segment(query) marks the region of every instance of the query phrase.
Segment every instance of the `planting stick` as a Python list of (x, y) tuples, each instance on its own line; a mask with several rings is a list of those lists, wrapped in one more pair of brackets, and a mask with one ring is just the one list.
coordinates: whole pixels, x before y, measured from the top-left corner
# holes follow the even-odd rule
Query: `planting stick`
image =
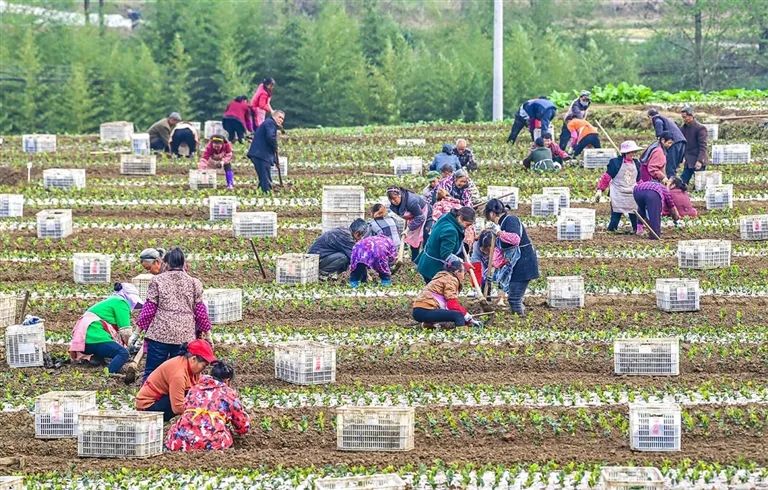
[[(280, 187), (284, 187), (282, 178), (282, 174), (280, 166), (279, 158), (279, 154), (277, 150), (276, 149), (275, 154), (276, 164), (279, 182)], [(258, 256), (257, 254), (257, 258), (258, 260)], [(283, 132), (284, 134), (284, 129)]]
[(611, 144), (616, 150), (616, 151), (620, 153), (619, 147), (618, 147), (607, 132), (602, 126), (599, 120), (596, 119), (595, 121), (598, 126), (603, 132)]
[[(476, 210), (483, 207), (487, 204), (488, 200), (486, 200), (472, 206)], [(509, 192), (511, 193), (504, 194), (498, 197), (497, 197), (493, 199), (498, 199), (500, 200), (513, 195), (516, 193), (514, 192)]]
[(493, 260), (493, 255), (495, 248), (497, 236), (493, 233), (491, 240), (489, 256), (488, 261), (488, 266), (486, 271), (485, 284), (485, 295), (487, 300), (490, 300), (491, 291), (492, 287), (492, 280), (494, 271)]
[[(470, 271), (470, 276), (472, 285), (482, 303), (487, 304), (487, 300), (483, 294), (479, 284), (478, 284), (473, 269), (473, 271)], [(465, 262), (469, 263), (463, 244), (461, 246), (461, 251)]]
[(22, 304), (21, 313), (21, 317), (18, 322), (23, 322), (25, 317), (26, 311), (28, 305), (28, 301), (30, 296), (30, 293), (27, 289), (24, 293), (24, 298)]
[(266, 279), (266, 274), (258, 253), (256, 246), (252, 237), (249, 240), (254, 254), (256, 258), (258, 265), (262, 275), (263, 279)]
[(650, 226), (647, 222), (639, 213), (635, 212), (634, 213), (636, 216), (642, 223), (646, 228), (650, 230), (651, 234), (658, 240), (662, 240), (661, 239), (656, 233)]

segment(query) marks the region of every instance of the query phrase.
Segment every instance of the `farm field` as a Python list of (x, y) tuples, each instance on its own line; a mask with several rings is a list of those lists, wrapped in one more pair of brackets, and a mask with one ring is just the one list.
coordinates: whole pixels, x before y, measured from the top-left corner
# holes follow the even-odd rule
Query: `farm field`
[[(32, 293), (27, 311), (45, 320), (47, 348), (57, 360), (65, 360), (72, 326), (88, 307), (111, 292), (110, 284), (82, 285), (72, 281), (72, 254), (87, 252), (111, 254), (111, 282), (126, 282), (143, 271), (137, 258), (142, 248), (181, 246), (190, 261), (190, 271), (208, 288), (243, 289), (243, 321), (213, 326), (216, 356), (233, 361), (238, 372), (234, 382), (252, 418), (252, 430), (225, 453), (168, 453), (146, 459), (86, 459), (77, 457), (77, 440), (36, 440), (32, 411), (37, 396), (52, 390), (98, 390), (98, 404), (105, 408), (131, 408), (138, 385), (126, 386), (99, 368), (65, 365), (58, 369), (0, 367), (0, 459), (23, 457), (23, 467), (0, 466), (0, 474), (26, 474), (28, 488), (311, 488), (318, 476), (397, 472), (415, 489), (596, 488), (602, 465), (646, 465), (661, 468), (669, 488), (767, 488), (768, 477), (768, 241), (742, 240), (739, 228), (741, 217), (768, 213), (768, 124), (763, 118), (722, 122), (718, 144), (751, 143), (751, 163), (743, 165), (711, 165), (734, 190), (733, 209), (706, 210), (703, 191), (690, 193), (700, 216), (677, 228), (665, 220), (661, 242), (605, 232), (611, 204), (593, 202), (594, 187), (603, 172), (572, 165), (557, 174), (527, 173), (519, 163), (529, 150), (526, 133), (513, 148), (504, 142), (510, 125), (442, 123), (389, 127), (290, 130), (280, 137), (281, 154), (289, 159), (285, 186), (266, 198), (259, 191), (243, 146), (235, 146), (235, 190), (217, 189), (189, 190), (187, 174), (196, 161), (158, 159), (156, 177), (120, 175), (120, 145), (100, 144), (98, 136), (58, 136), (56, 153), (23, 154), (20, 136), (5, 136), (0, 150), (0, 194), (24, 194), (24, 216), (0, 219), (0, 294)], [(531, 283), (523, 319), (502, 308), (484, 329), (422, 330), (410, 319), (411, 299), (424, 285), (411, 263), (394, 274), (392, 289), (368, 285), (352, 291), (344, 279), (298, 286), (275, 285), (275, 258), (282, 253), (304, 253), (319, 234), (323, 185), (363, 185), (368, 209), (395, 182), (420, 192), (426, 183), (422, 176), (390, 177), (394, 156), (418, 156), (428, 163), (443, 143), (466, 137), (480, 167), (471, 176), (483, 195), (488, 185), (511, 185), (521, 191), (518, 211), (539, 254), (541, 278)], [(336, 407), (347, 404), (416, 407), (414, 449), (406, 452), (345, 452), (336, 450)], [(273, 344), (294, 340), (317, 340), (337, 345), (336, 383), (317, 386), (295, 386), (275, 379)], [(675, 452), (631, 451), (628, 403), (638, 401), (678, 402), (682, 408), (682, 450)], [(680, 338), (679, 376), (615, 376), (613, 340), (632, 338)], [(554, 217), (531, 217), (530, 197), (546, 186), (569, 186), (571, 205), (597, 211), (597, 228), (592, 240), (559, 242)], [(231, 221), (209, 221), (209, 197), (238, 196), (238, 211), (275, 211), (278, 216), (278, 237), (255, 240), (267, 275), (263, 279), (247, 239), (233, 237)], [(645, 148), (653, 134), (641, 107), (598, 106), (593, 112), (617, 143), (632, 138)], [(733, 243), (729, 267), (705, 270), (678, 268), (677, 241), (722, 238)], [(698, 279), (702, 293), (699, 312), (667, 313), (656, 308), (655, 280), (676, 277)], [(566, 311), (548, 307), (545, 295), (548, 276), (582, 276), (586, 292), (585, 307)], [(61, 240), (37, 239), (35, 213), (54, 208), (72, 209), (73, 234)], [(85, 168), (85, 189), (52, 191), (42, 188), (42, 171), (49, 168)], [(696, 108), (702, 121), (722, 115), (745, 115), (765, 107), (720, 104)], [(397, 147), (397, 138), (425, 138), (426, 146)], [(33, 163), (28, 183), (27, 162)]]

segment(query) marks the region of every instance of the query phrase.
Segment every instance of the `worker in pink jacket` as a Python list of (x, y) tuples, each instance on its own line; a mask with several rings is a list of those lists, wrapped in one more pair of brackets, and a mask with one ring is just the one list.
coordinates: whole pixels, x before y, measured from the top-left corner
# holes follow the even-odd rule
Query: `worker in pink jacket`
[(643, 153), (640, 160), (641, 164), (640, 169), (640, 181), (645, 182), (653, 180), (667, 185), (666, 167), (667, 161), (666, 150), (670, 148), (674, 142), (671, 133), (666, 131), (662, 133), (657, 142), (652, 143)]
[(275, 80), (272, 78), (265, 78), (258, 87), (251, 100), (251, 107), (255, 116), (254, 130), (263, 123), (267, 113), (272, 113), (271, 101), (272, 93), (275, 84)]
[(223, 134), (217, 132), (209, 141), (200, 159), (198, 167), (200, 170), (224, 168), (227, 187), (230, 190), (234, 188), (234, 179), (231, 162), (233, 156), (232, 147)]

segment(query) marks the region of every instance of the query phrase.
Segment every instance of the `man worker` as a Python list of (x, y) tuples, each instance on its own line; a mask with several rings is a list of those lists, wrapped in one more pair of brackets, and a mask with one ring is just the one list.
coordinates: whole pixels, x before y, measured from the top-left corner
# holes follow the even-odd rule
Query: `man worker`
[[(552, 134), (546, 132), (542, 134), (542, 138), (544, 143), (544, 147), (550, 149), (552, 156), (552, 160), (563, 165), (565, 160), (570, 160), (572, 157), (557, 144), (553, 141)], [(535, 142), (531, 149), (535, 149)], [(570, 138), (570, 132), (569, 135)]]
[(561, 150), (565, 151), (570, 139), (570, 132), (567, 127), (568, 122), (572, 119), (576, 118), (581, 119), (586, 119), (588, 109), (591, 103), (591, 95), (590, 91), (584, 90), (580, 93), (579, 97), (572, 101), (564, 118), (563, 126), (559, 140), (559, 146)]
[(681, 115), (684, 123), (681, 130), (686, 140), (685, 153), (685, 166), (680, 179), (687, 185), (695, 172), (705, 170), (708, 159), (707, 155), (708, 133), (706, 127), (697, 121), (694, 116), (693, 109), (689, 106), (684, 106), (681, 111)]
[(509, 135), (507, 141), (514, 144), (519, 133), (522, 130), (525, 118), (522, 113), (527, 114), (527, 121), (532, 140), (535, 140), (542, 132), (551, 132), (551, 122), (554, 118), (556, 114), (556, 106), (549, 100), (543, 96), (538, 98), (529, 100), (522, 105), (520, 111), (516, 117)]
[(282, 110), (277, 110), (272, 113), (272, 118), (268, 118), (257, 128), (250, 146), (247, 155), (254, 165), (259, 181), (259, 187), (264, 193), (268, 193), (272, 191), (271, 166), (278, 164), (278, 139), (277, 134), (278, 128), (282, 128), (284, 122), (285, 114)]
[(663, 133), (667, 132), (671, 134), (674, 143), (666, 150), (666, 170), (665, 168), (666, 177), (670, 178), (676, 175), (679, 164), (683, 161), (686, 150), (686, 139), (682, 132), (676, 123), (670, 119), (659, 114), (658, 110), (651, 108), (647, 113), (654, 128), (656, 137), (660, 138)]
[(435, 155), (432, 162), (429, 167), (429, 171), (434, 171), (442, 168), (447, 165), (450, 165), (454, 171), (462, 167), (459, 159), (453, 152), (454, 150), (454, 146), (450, 144), (444, 144), (441, 152)]
[(456, 144), (453, 150), (453, 154), (456, 155), (459, 160), (461, 167), (471, 171), (477, 170), (477, 164), (474, 159), (473, 151), (467, 146), (467, 140), (461, 138), (456, 141)]
[(534, 147), (527, 157), (523, 160), (523, 164), (527, 171), (533, 167), (534, 169), (543, 171), (548, 170), (555, 170), (552, 151), (545, 146), (544, 138), (540, 137), (534, 141)]
[(171, 112), (167, 118), (164, 118), (154, 123), (148, 130), (150, 141), (150, 149), (170, 153), (170, 147), (171, 133), (173, 129), (182, 119), (181, 115), (177, 112)]
[(316, 239), (310, 247), (307, 253), (319, 255), (319, 275), (324, 278), (336, 274), (340, 274), (346, 271), (350, 264), (351, 253), (356, 242), (370, 234), (369, 224), (363, 218), (357, 218), (347, 227), (337, 227), (326, 232)]

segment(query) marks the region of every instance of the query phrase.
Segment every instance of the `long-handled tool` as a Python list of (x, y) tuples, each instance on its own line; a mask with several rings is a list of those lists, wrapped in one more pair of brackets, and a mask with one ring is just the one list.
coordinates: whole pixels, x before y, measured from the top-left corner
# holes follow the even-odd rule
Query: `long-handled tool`
[(264, 268), (261, 261), (254, 241), (253, 238), (250, 238), (249, 241), (252, 249), (257, 261), (258, 266), (262, 275), (263, 279), (267, 278)]
[(279, 183), (280, 187), (283, 188), (284, 186), (282, 178), (282, 172), (280, 166), (279, 158), (279, 153), (276, 149), (275, 154), (275, 158), (276, 164)]
[[(472, 206), (476, 210), (481, 208), (485, 206), (489, 200), (484, 200)], [(510, 192), (494, 198), (492, 199), (497, 199), (502, 200), (505, 198), (510, 196), (515, 195), (515, 192)]]
[(645, 228), (647, 228), (650, 232), (657, 240), (661, 240), (660, 236), (658, 235), (648, 223), (641, 215), (640, 213), (636, 212), (634, 212), (635, 216), (641, 221)]
[[(475, 276), (474, 271), (470, 271), (470, 277), (471, 283), (482, 305), (487, 305), (487, 300), (484, 295), (479, 285)], [(461, 250), (462, 254), (465, 262), (469, 263), (463, 244), (462, 243)]]
[(20, 314), (20, 318), (18, 320), (19, 323), (23, 322), (25, 317), (26, 311), (28, 306), (28, 302), (30, 297), (30, 293), (27, 289), (24, 293), (24, 297), (23, 297), (21, 310)]
[(491, 292), (492, 288), (492, 282), (494, 271), (493, 260), (493, 256), (495, 249), (497, 236), (494, 233), (491, 238), (490, 250), (488, 260), (488, 266), (486, 270), (485, 285), (485, 296), (488, 301), (490, 301)]
[(612, 139), (605, 129), (604, 129), (599, 120), (595, 119), (596, 124), (597, 124), (600, 129), (617, 152), (620, 152), (619, 148)]

